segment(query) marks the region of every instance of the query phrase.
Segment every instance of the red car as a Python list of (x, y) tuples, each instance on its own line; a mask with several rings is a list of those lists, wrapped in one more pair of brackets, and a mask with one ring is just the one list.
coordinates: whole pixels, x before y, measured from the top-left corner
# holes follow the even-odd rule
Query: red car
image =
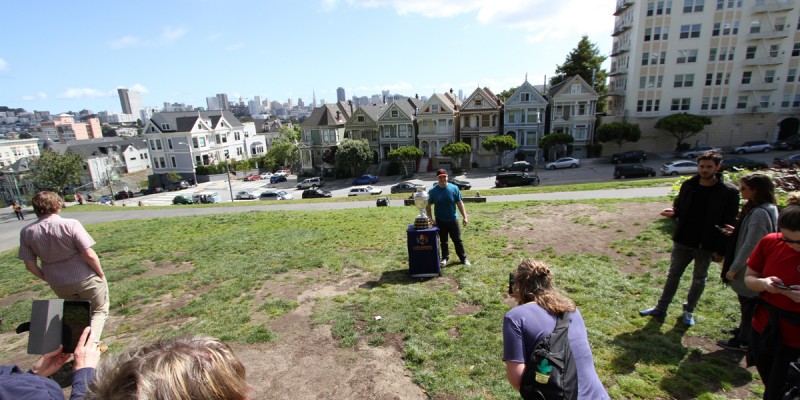
[(256, 174), (251, 174), (253, 175), (246, 176), (244, 179), (244, 181), (256, 181), (260, 180), (260, 175)]

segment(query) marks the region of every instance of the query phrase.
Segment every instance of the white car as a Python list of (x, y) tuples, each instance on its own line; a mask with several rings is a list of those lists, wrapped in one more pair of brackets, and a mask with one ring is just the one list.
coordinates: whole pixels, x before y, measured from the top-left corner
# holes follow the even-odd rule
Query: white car
[(382, 189), (375, 189), (370, 186), (364, 186), (360, 187), (352, 187), (348, 193), (348, 196), (362, 196), (377, 195), (382, 193)]
[(695, 158), (699, 156), (707, 151), (714, 151), (722, 153), (722, 149), (717, 147), (707, 146), (701, 146), (684, 152), (680, 154), (680, 157), (685, 158)]
[(660, 169), (662, 175), (669, 175), (688, 174), (697, 173), (697, 163), (693, 161), (673, 161), (663, 165)]
[(246, 190), (242, 191), (236, 192), (235, 199), (239, 200), (244, 199), (255, 199), (259, 196), (254, 193), (251, 191)]
[(546, 164), (546, 169), (551, 170), (559, 168), (576, 168), (580, 166), (580, 159), (569, 157), (564, 157), (555, 161)]
[(259, 197), (260, 200), (293, 200), (293, 195), (286, 192), (282, 190), (274, 191), (276, 190), (268, 190), (261, 193)]
[(270, 172), (264, 172), (259, 175), (260, 179), (269, 179), (273, 174)]

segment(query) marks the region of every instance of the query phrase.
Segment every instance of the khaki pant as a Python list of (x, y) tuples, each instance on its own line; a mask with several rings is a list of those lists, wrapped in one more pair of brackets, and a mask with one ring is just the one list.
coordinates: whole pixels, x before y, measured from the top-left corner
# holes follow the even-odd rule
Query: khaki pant
[(109, 299), (107, 282), (96, 275), (77, 283), (55, 287), (50, 287), (58, 297), (65, 300), (86, 300), (90, 301), (91, 307), (91, 327), (98, 340), (100, 339), (109, 310)]

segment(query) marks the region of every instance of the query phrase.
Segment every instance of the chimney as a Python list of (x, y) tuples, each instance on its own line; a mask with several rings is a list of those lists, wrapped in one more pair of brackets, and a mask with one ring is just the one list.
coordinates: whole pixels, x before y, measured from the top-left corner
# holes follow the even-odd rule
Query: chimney
[(352, 100), (348, 100), (348, 104), (350, 108), (351, 114), (352, 115), (354, 111), (353, 110), (353, 104)]
[(341, 113), (340, 111), (336, 111), (336, 119), (337, 121), (341, 120)]

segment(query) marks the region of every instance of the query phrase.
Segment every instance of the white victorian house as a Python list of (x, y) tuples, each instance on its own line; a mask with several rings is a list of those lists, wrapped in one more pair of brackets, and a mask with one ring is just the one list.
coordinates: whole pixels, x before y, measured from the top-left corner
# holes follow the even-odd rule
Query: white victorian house
[(346, 120), (344, 138), (359, 140), (367, 140), (373, 155), (373, 163), (378, 163), (379, 159), (379, 150), (380, 148), (378, 119), (388, 106), (384, 104), (360, 105), (351, 116)]
[(596, 121), (596, 107), (599, 96), (595, 90), (579, 75), (575, 75), (552, 87), (548, 92), (548, 97), (551, 109), (550, 120), (550, 133), (567, 133), (574, 137), (573, 148), (573, 157), (587, 157), (587, 145), (591, 144), (593, 134)]
[(526, 79), (506, 101), (504, 111), (504, 133), (515, 138), (519, 146), (516, 153), (525, 155), (526, 160), (533, 163), (539, 153), (539, 140), (545, 133), (545, 118), (548, 102)]
[(480, 167), (493, 167), (497, 161), (496, 153), (483, 149), (483, 141), (490, 136), (496, 136), (501, 133), (501, 117), (503, 113), (503, 102), (498, 98), (487, 88), (476, 88), (463, 103), (458, 113), (459, 127), (459, 141), (469, 144), (473, 148), (468, 165), (476, 164)]
[(448, 144), (456, 141), (456, 119), (461, 103), (454, 95), (452, 90), (448, 93), (441, 94), (435, 93), (422, 105), (417, 114), (419, 148), (423, 151), (424, 155), (422, 160), (420, 169), (429, 171), (440, 167), (445, 168), (449, 167), (451, 162), (449, 158), (441, 156), (441, 149)]
[(334, 148), (338, 148), (340, 141), (344, 138), (345, 124), (353, 111), (346, 102), (338, 102), (323, 105), (314, 109), (309, 117), (300, 124), (302, 132), (299, 148), (302, 167), (302, 171), (315, 174), (320, 173), (332, 173), (335, 168), (334, 164), (326, 161), (332, 161), (331, 153)]

